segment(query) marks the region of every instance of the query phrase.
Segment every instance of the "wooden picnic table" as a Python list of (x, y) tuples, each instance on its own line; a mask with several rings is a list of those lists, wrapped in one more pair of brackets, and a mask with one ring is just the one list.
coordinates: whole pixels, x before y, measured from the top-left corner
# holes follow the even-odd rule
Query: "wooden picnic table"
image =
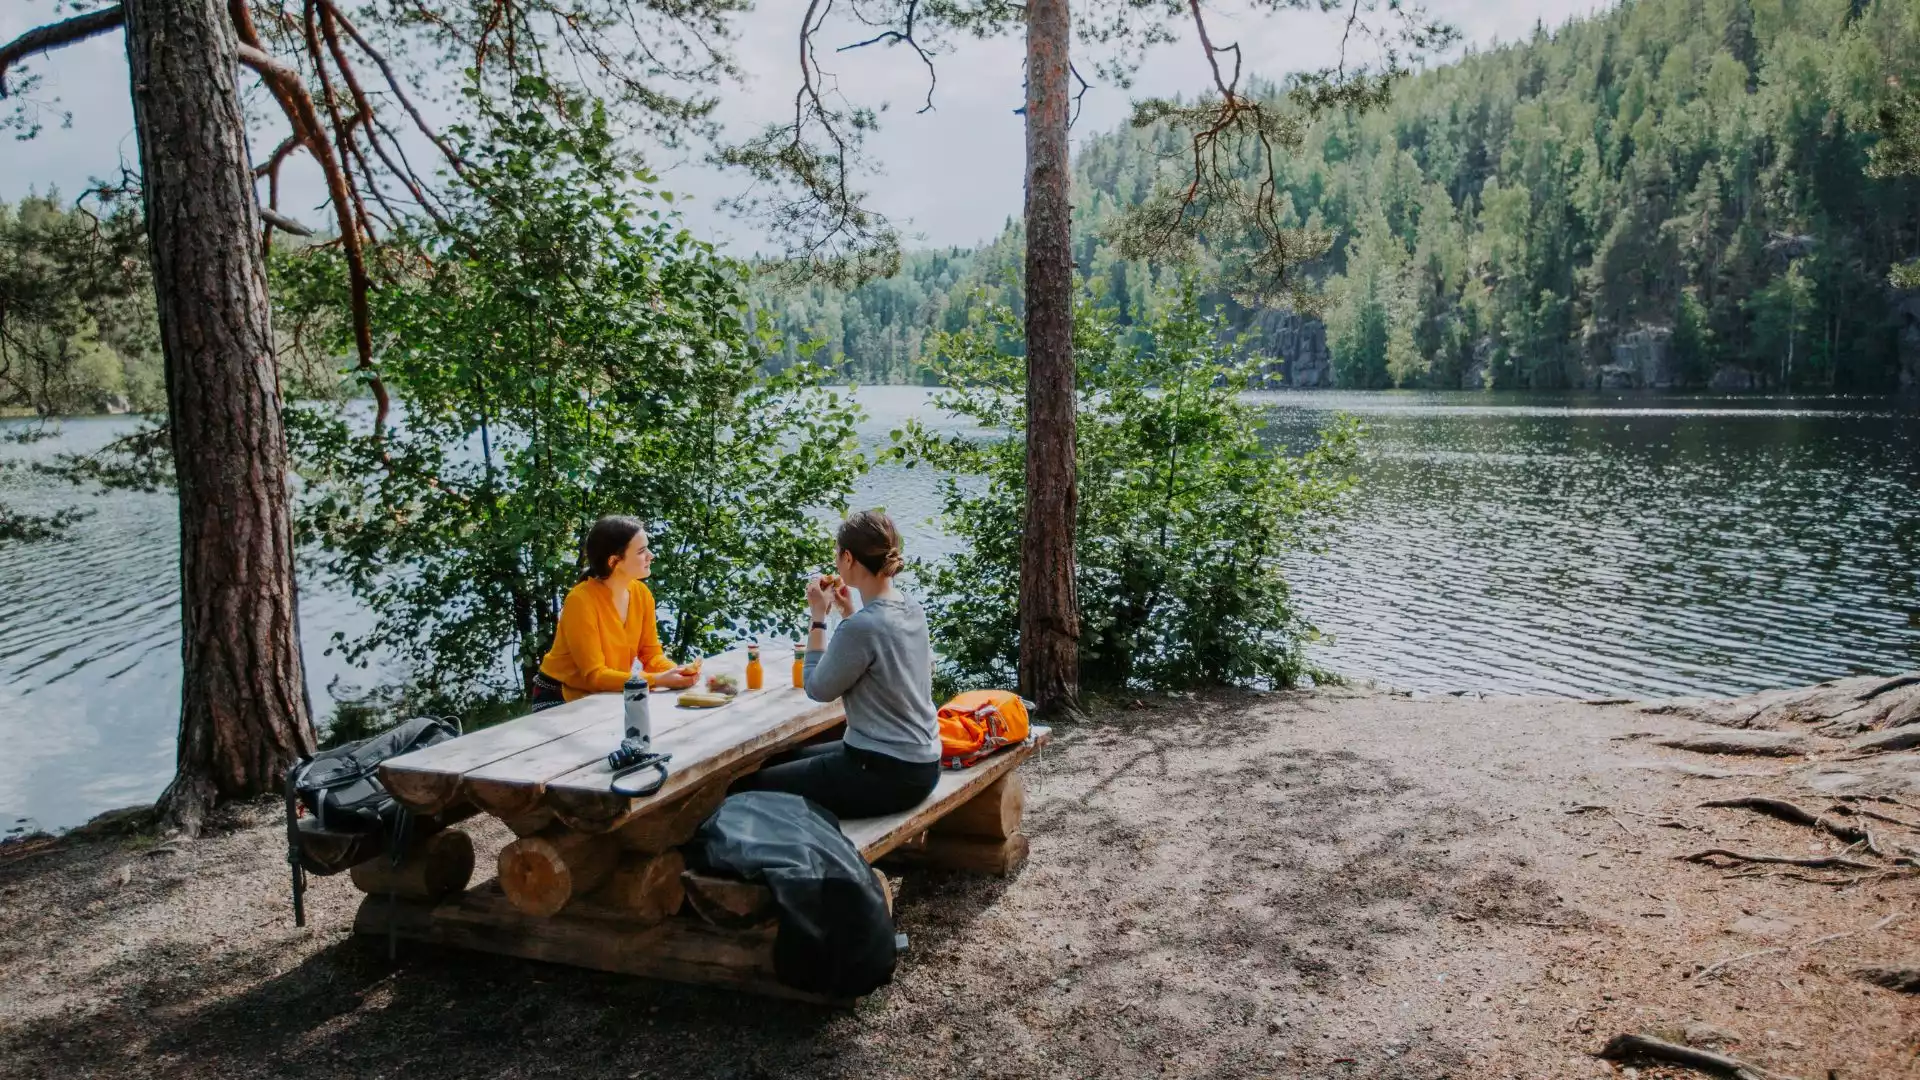
[[(452, 822), (477, 811), (501, 819), (517, 838), (499, 852), (497, 877), (467, 890), (474, 858), (472, 844), (456, 829), (437, 829), (396, 865), (354, 874), (367, 895), (355, 923), (359, 931), (600, 969), (794, 996), (772, 979), (770, 899), (763, 888), (688, 872), (679, 849), (724, 798), (729, 784), (780, 751), (833, 735), (845, 722), (841, 703), (818, 704), (770, 670), (768, 685), (717, 709), (679, 708), (672, 692), (652, 696), (653, 748), (672, 755), (668, 777), (658, 793), (638, 798), (614, 794), (606, 756), (621, 740), (624, 704), (619, 694), (597, 694), (389, 760), (380, 776), (395, 798), (425, 820)], [(1018, 831), (1025, 797), (1015, 767), (1048, 739), (1048, 729), (1037, 727), (1028, 743), (1001, 751), (970, 769), (945, 772), (932, 795), (913, 809), (886, 817), (843, 821), (842, 827), (870, 863), (886, 856), (947, 868), (1007, 874), (1027, 856), (1027, 839)], [(744, 670), (744, 649), (706, 660), (702, 675)]]

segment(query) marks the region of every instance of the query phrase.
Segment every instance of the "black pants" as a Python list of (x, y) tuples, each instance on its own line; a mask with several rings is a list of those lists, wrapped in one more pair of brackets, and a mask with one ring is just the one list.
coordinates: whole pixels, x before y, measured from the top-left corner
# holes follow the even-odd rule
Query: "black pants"
[(547, 676), (542, 672), (537, 672), (533, 678), (530, 696), (530, 712), (536, 713), (565, 703), (561, 684)]
[(795, 793), (810, 799), (844, 819), (880, 816), (912, 808), (928, 796), (939, 780), (940, 762), (914, 763), (844, 745), (840, 739), (798, 749), (739, 781), (734, 790), (763, 790)]

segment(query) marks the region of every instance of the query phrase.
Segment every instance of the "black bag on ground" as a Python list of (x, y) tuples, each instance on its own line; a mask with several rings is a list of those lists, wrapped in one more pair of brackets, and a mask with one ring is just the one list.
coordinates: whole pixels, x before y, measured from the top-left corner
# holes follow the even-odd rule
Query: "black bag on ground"
[(456, 722), (419, 717), (408, 720), (377, 736), (321, 752), (294, 767), (290, 785), (319, 829), (340, 832), (367, 832), (391, 825), (399, 807), (378, 778), (377, 769), (387, 759), (443, 742), (460, 735)]
[(782, 984), (803, 991), (843, 999), (867, 994), (890, 981), (896, 962), (895, 932), (885, 896), (857, 847), (841, 832), (837, 816), (812, 801), (790, 793), (752, 791), (730, 796), (701, 826), (685, 850), (694, 868), (768, 885), (780, 920), (774, 948), (775, 975)]

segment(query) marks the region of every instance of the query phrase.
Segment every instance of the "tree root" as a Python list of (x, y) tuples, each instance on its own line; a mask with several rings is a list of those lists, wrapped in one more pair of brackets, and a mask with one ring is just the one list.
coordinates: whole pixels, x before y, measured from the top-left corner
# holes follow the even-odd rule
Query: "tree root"
[(155, 806), (162, 830), (176, 831), (189, 838), (198, 837), (205, 827), (212, 812), (218, 801), (218, 792), (212, 781), (204, 776), (194, 776), (181, 770), (160, 797)]
[(1703, 808), (1746, 808), (1791, 823), (1805, 825), (1823, 830), (1850, 844), (1864, 844), (1867, 851), (1884, 858), (1889, 856), (1879, 846), (1870, 829), (1834, 822), (1823, 815), (1817, 815), (1787, 800), (1760, 796), (1743, 796), (1738, 798), (1711, 800), (1698, 805)]
[(1893, 690), (1920, 683), (1920, 672), (1915, 672), (1893, 677), (1877, 685), (1858, 697), (1857, 700), (1863, 702), (1873, 699)]
[(1736, 1058), (1710, 1051), (1673, 1043), (1638, 1034), (1621, 1034), (1613, 1037), (1596, 1056), (1616, 1061), (1640, 1058), (1675, 1064), (1740, 1080), (1788, 1080), (1779, 1074), (1770, 1073)]
[(1883, 867), (1840, 856), (1798, 857), (1763, 855), (1738, 852), (1722, 848), (1713, 848), (1690, 854), (1675, 857), (1685, 861), (1706, 863), (1716, 857), (1742, 862), (1789, 865), (1811, 868), (1840, 868), (1867, 871), (1880, 871)]
[(1829, 808), (1828, 813), (1836, 813), (1846, 816), (1860, 816), (1920, 832), (1920, 824), (1862, 807), (1856, 807), (1841, 802)]

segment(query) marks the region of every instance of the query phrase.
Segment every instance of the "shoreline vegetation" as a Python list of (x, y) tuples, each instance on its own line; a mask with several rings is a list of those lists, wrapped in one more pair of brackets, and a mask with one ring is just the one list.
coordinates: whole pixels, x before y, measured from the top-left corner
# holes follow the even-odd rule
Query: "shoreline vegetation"
[[(404, 945), (391, 963), (382, 943), (350, 936), (356, 893), (340, 878), (318, 879), (309, 895), (310, 927), (293, 930), (283, 880), (284, 827), (266, 803), (237, 805), (197, 844), (165, 841), (124, 812), (62, 837), (0, 847), (0, 1076), (356, 1073), (402, 1071), (428, 1079), (499, 1071), (504, 1054), (539, 1045), (544, 1066), (570, 1074), (974, 1076), (979, 1074), (1610, 1077), (1718, 1055), (1766, 1076), (1894, 1076), (1909, 1060), (1920, 986), (1920, 675), (1845, 680), (1721, 701), (1634, 702), (1406, 694), (1360, 686), (1109, 699), (1038, 762), (1027, 809), (1034, 858), (1007, 882), (906, 873), (898, 915), (913, 944), (892, 984), (847, 1014), (578, 970)], [(483, 853), (511, 836), (476, 835)]]

